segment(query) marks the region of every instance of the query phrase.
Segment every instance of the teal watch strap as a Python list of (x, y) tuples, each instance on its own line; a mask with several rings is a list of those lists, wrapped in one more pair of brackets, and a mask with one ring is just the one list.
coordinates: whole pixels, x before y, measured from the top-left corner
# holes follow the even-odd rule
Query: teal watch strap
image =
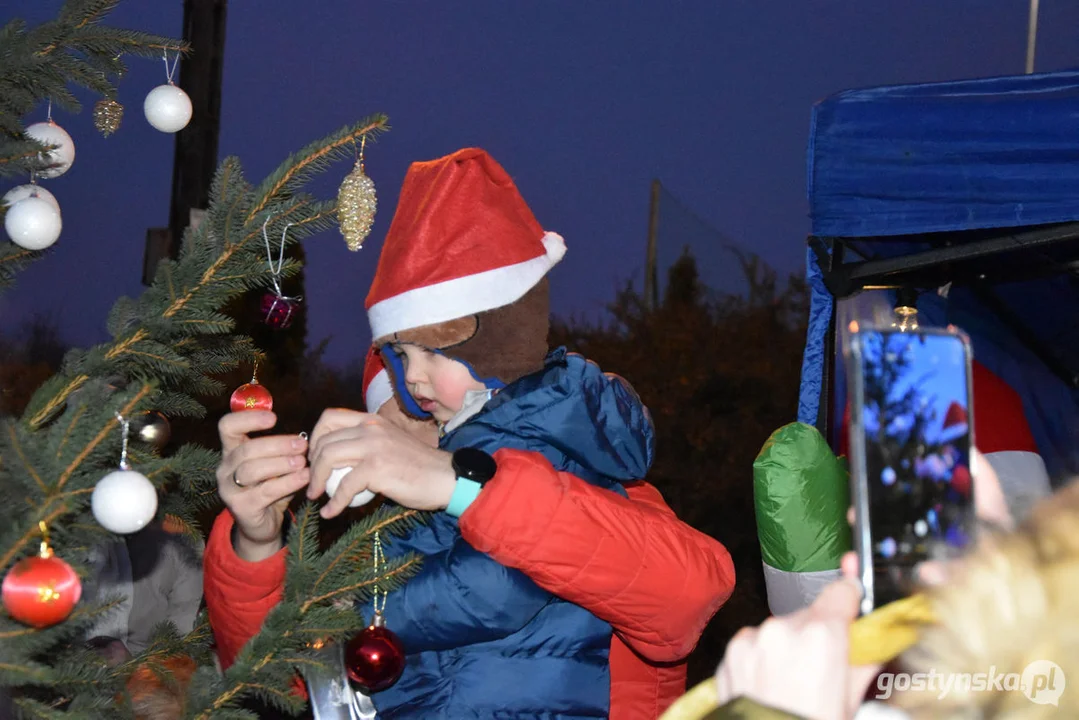
[(481, 484), (468, 478), (458, 477), (456, 481), (456, 485), (446, 510), (449, 515), (456, 517), (460, 517), (476, 498), (482, 488)]

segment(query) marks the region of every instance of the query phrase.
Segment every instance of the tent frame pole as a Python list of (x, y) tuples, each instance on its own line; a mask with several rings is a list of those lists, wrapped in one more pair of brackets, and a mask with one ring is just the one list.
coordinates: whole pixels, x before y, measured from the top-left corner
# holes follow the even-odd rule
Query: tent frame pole
[[(855, 241), (865, 245), (874, 241), (885, 242), (901, 238), (851, 238), (810, 236), (809, 245), (816, 254), (823, 273), (825, 285), (835, 300), (826, 341), (826, 365), (823, 375), (817, 427), (829, 440), (832, 427), (836, 323), (836, 306), (839, 300), (868, 288), (888, 288), (924, 284), (924, 276), (919, 283), (919, 274), (929, 270), (1022, 250), (1035, 251), (1060, 243), (1079, 240), (1079, 222), (1031, 229), (976, 241), (937, 248), (898, 257), (861, 260), (849, 263), (842, 263), (843, 251), (848, 243)], [(1052, 372), (1071, 388), (1079, 388), (1079, 371), (1062, 362), (1048, 346), (1031, 333), (992, 289), (990, 283), (982, 279), (965, 283), (980, 301), (1029, 350)], [(1066, 260), (1055, 268), (1057, 274), (1071, 265)]]

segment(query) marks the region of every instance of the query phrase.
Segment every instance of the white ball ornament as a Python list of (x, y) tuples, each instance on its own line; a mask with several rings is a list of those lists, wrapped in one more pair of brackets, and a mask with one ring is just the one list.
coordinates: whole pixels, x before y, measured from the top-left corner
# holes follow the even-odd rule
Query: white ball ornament
[(54, 178), (64, 174), (71, 166), (75, 158), (75, 146), (72, 138), (65, 130), (54, 122), (50, 120), (33, 124), (26, 128), (25, 134), (40, 143), (50, 146), (56, 146), (51, 150), (42, 153), (39, 157), (40, 166), (34, 170), (38, 178)]
[(35, 184), (23, 184), (15, 187), (9, 190), (0, 200), (0, 204), (9, 207), (13, 205), (21, 200), (31, 196), (36, 196), (49, 201), (59, 212), (60, 208), (54, 195), (43, 187)]
[(157, 130), (167, 133), (174, 133), (186, 127), (192, 116), (193, 110), (191, 100), (183, 90), (170, 83), (155, 87), (147, 96), (144, 102), (144, 113), (149, 123)]
[(4, 221), (5, 231), (15, 244), (29, 250), (42, 250), (52, 245), (59, 237), (62, 227), (61, 215), (54, 197), (52, 201), (40, 196), (28, 196), (11, 205), (7, 210)]
[(156, 491), (152, 483), (138, 471), (120, 469), (109, 473), (96, 484), (91, 497), (92, 513), (99, 524), (111, 532), (118, 534), (131, 534), (147, 526), (153, 519), (157, 510), (158, 500)]
[[(343, 467), (334, 469), (327, 481), (326, 487), (326, 491), (329, 497), (333, 497), (342, 479), (352, 471), (353, 467)], [(368, 490), (364, 490), (355, 495), (349, 504), (349, 507), (356, 508), (360, 507), (368, 503), (375, 497), (375, 493)]]

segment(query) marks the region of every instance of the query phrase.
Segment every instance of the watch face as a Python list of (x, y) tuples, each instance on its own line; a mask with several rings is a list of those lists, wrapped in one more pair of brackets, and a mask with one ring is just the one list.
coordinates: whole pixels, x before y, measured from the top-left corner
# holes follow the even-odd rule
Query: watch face
[(485, 452), (474, 448), (461, 448), (453, 453), (453, 466), (458, 475), (481, 483), (491, 479), (497, 470), (497, 466), (493, 458)]

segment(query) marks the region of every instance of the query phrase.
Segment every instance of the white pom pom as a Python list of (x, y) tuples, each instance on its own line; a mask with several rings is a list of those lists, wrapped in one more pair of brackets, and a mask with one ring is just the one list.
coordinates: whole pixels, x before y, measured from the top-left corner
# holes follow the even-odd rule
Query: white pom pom
[(40, 166), (34, 170), (38, 178), (55, 178), (65, 173), (71, 166), (75, 158), (75, 146), (72, 138), (63, 128), (51, 121), (47, 121), (34, 124), (26, 128), (25, 135), (43, 144), (56, 147), (51, 150), (40, 155)]
[(192, 116), (193, 110), (191, 100), (183, 90), (171, 84), (164, 84), (153, 89), (147, 96), (144, 102), (144, 113), (149, 123), (157, 130), (167, 133), (175, 133), (187, 126)]
[(61, 216), (54, 197), (52, 202), (41, 196), (29, 196), (15, 203), (7, 210), (4, 223), (6, 232), (14, 243), (28, 250), (42, 250), (52, 245), (59, 237), (62, 227)]
[(92, 512), (99, 525), (116, 534), (130, 534), (142, 529), (154, 518), (158, 503), (157, 493), (151, 482), (142, 474), (132, 470), (117, 470), (108, 474), (96, 484), (91, 497)]
[[(333, 497), (341, 481), (354, 468), (348, 467), (335, 468), (327, 481), (326, 490), (328, 496)], [(364, 490), (354, 496), (348, 507), (356, 508), (363, 506), (372, 500), (376, 495), (368, 490)]]

